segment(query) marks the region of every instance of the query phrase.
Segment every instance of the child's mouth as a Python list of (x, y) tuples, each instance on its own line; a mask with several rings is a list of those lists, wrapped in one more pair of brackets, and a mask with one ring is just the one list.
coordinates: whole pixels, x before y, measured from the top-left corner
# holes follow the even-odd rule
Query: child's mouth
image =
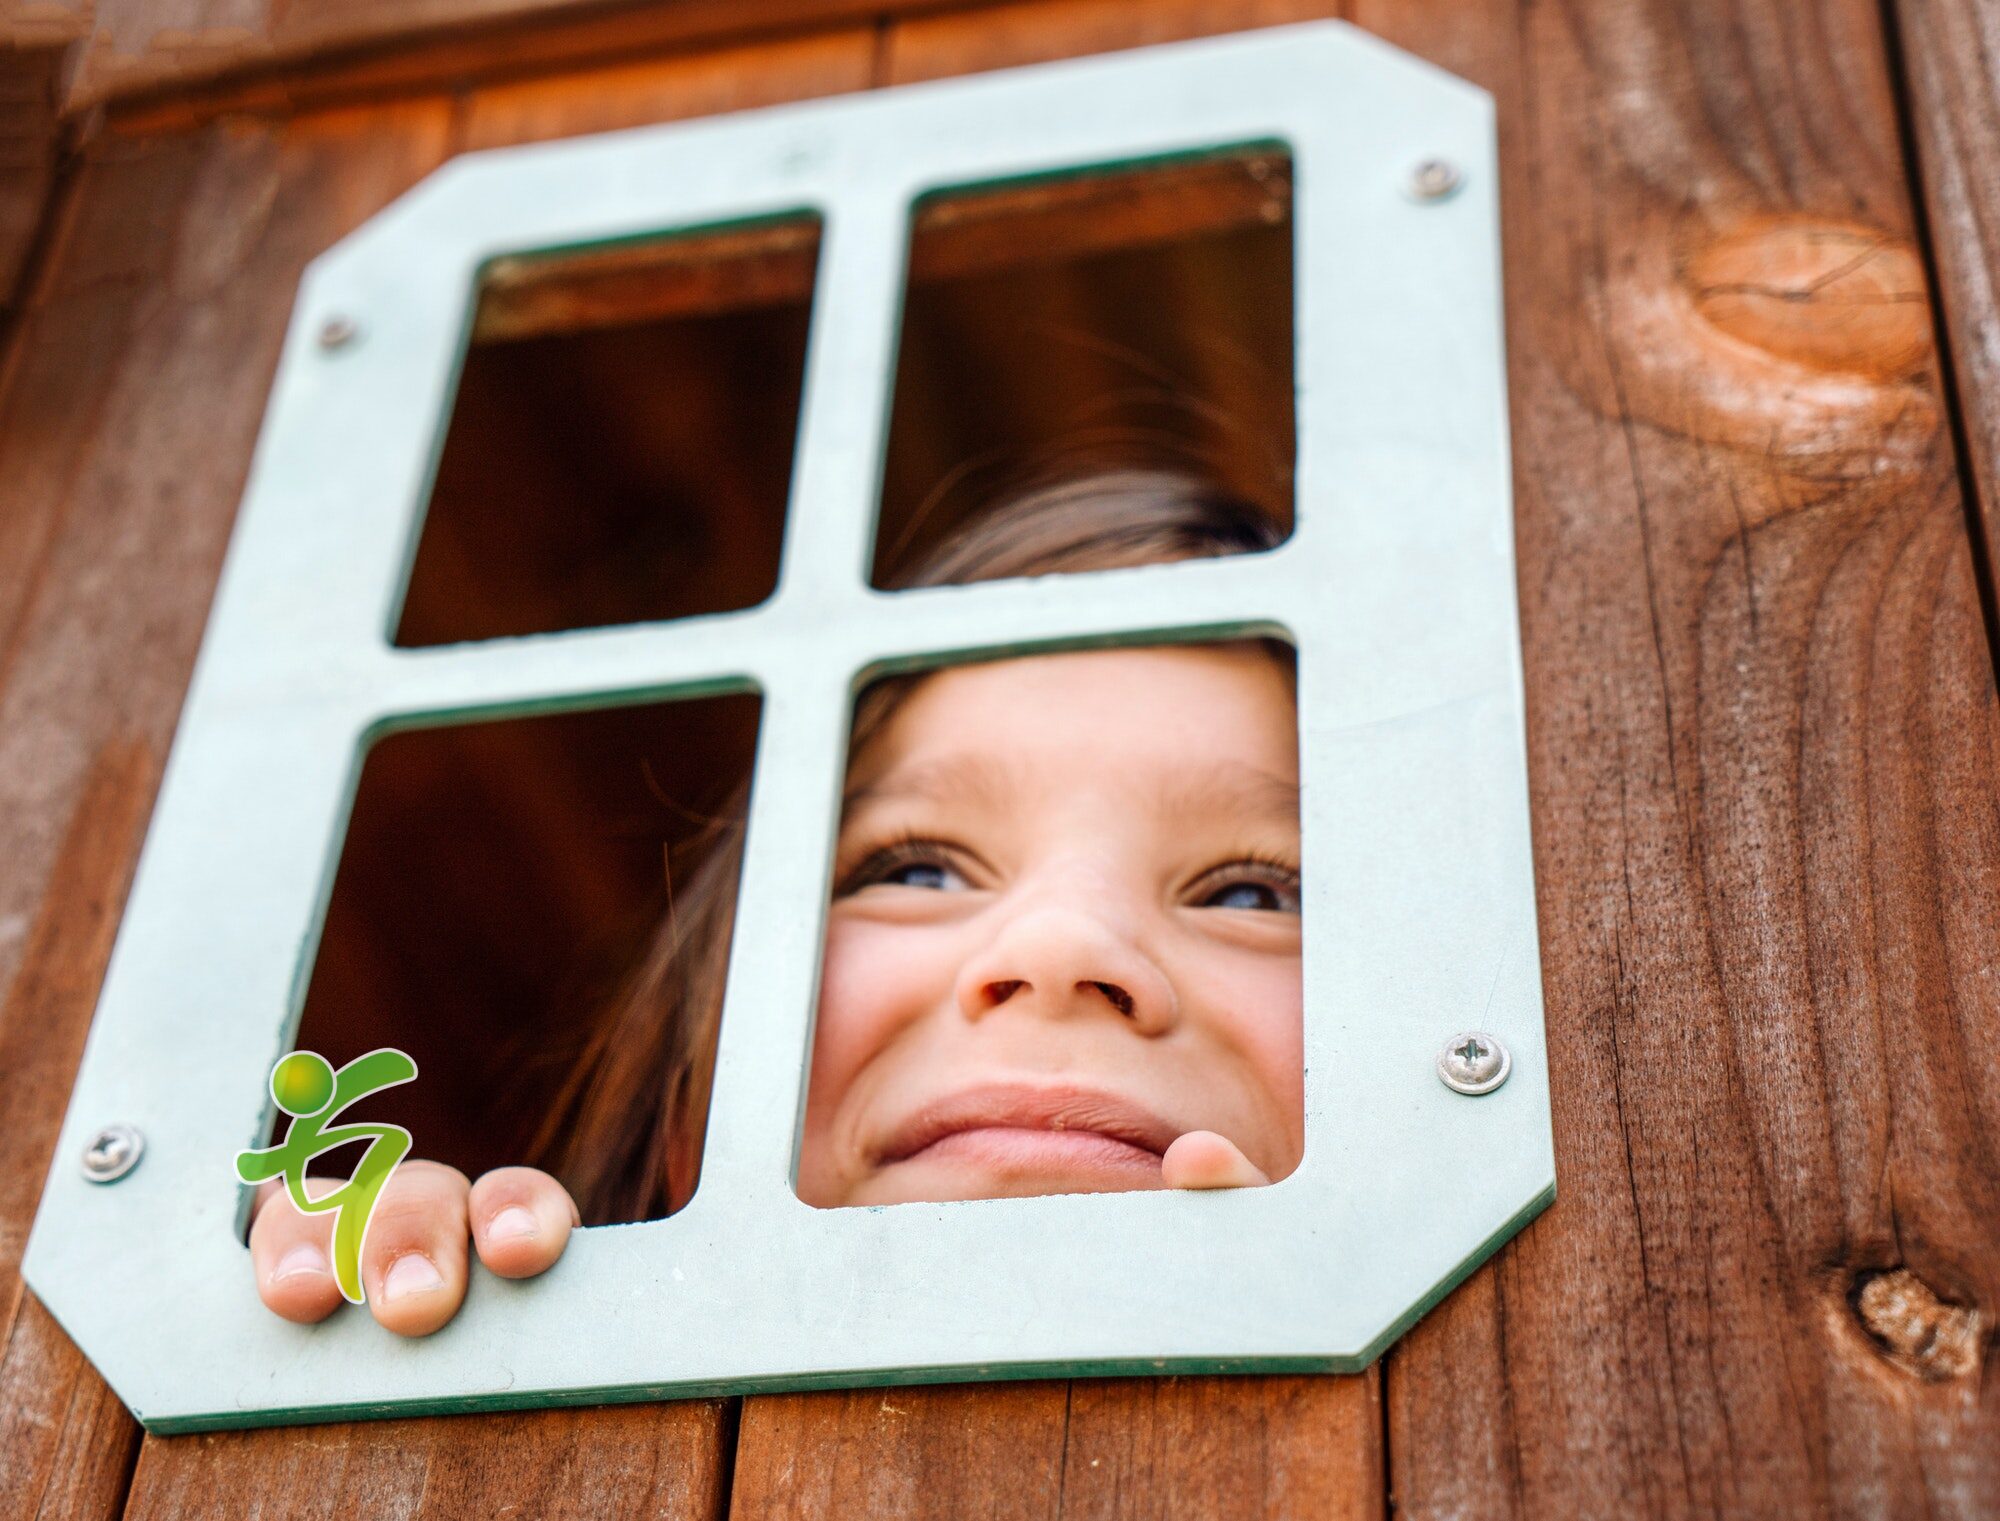
[(1161, 1155), (1181, 1131), (1140, 1104), (1117, 1095), (1094, 1089), (1003, 1084), (974, 1087), (924, 1105), (895, 1127), (875, 1152), (878, 1166), (919, 1162), (1024, 1177), (1051, 1177), (1129, 1188), (1158, 1179)]
[(1159, 1153), (1102, 1132), (1070, 1129), (1050, 1130), (1000, 1126), (983, 1126), (951, 1132), (900, 1161), (970, 1167), (1009, 1174), (1081, 1178), (1105, 1173), (1128, 1187), (1127, 1175), (1158, 1180), (1161, 1162)]

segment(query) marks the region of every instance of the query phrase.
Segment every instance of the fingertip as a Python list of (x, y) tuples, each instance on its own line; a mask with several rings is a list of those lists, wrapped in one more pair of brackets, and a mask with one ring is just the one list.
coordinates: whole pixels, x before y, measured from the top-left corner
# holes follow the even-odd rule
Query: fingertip
[(571, 1231), (581, 1219), (569, 1195), (554, 1178), (534, 1168), (506, 1168), (484, 1175), (474, 1187), (470, 1202), (474, 1244), (482, 1263), (499, 1277), (526, 1278), (546, 1271), (564, 1254)]
[(281, 1248), (258, 1273), (258, 1292), (265, 1306), (281, 1317), (299, 1324), (314, 1324), (324, 1319), (342, 1304), (342, 1296), (323, 1248), (316, 1242), (301, 1239)]
[(1257, 1186), (1269, 1183), (1268, 1177), (1250, 1161), (1235, 1144), (1217, 1133), (1208, 1131), (1191, 1131), (1177, 1138), (1162, 1156), (1162, 1178), (1167, 1187), (1179, 1189), (1207, 1189)]
[(456, 1314), (465, 1294), (464, 1268), (448, 1261), (442, 1266), (420, 1249), (401, 1253), (390, 1261), (369, 1293), (369, 1306), (379, 1324), (397, 1334), (410, 1338), (426, 1336), (441, 1328)]
[(272, 1312), (295, 1323), (310, 1324), (327, 1318), (343, 1301), (329, 1261), (330, 1224), (327, 1217), (302, 1215), (283, 1194), (282, 1186), (275, 1181), (260, 1188), (261, 1200), (249, 1232), (248, 1246), (258, 1297)]
[(457, 1169), (430, 1162), (405, 1163), (384, 1186), (369, 1217), (361, 1249), (362, 1278), (369, 1311), (382, 1327), (404, 1337), (427, 1337), (454, 1317), (467, 1292), (467, 1179)]
[(1213, 1170), (1214, 1144), (1221, 1139), (1210, 1132), (1192, 1131), (1182, 1135), (1172, 1142), (1162, 1156), (1161, 1170), (1164, 1183), (1170, 1188), (1183, 1189), (1203, 1186), (1202, 1180)]

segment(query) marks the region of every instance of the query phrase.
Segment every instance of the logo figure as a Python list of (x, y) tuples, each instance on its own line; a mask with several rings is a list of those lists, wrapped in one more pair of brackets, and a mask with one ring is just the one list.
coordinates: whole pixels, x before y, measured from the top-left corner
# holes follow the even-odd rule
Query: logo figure
[[(364, 1303), (359, 1267), (367, 1223), (384, 1184), (412, 1148), (408, 1129), (386, 1124), (351, 1124), (328, 1128), (345, 1108), (368, 1094), (411, 1081), (418, 1075), (415, 1061), (400, 1049), (379, 1048), (354, 1059), (336, 1071), (326, 1059), (311, 1051), (296, 1051), (280, 1059), (271, 1073), (270, 1090), (279, 1108), (294, 1118), (278, 1146), (238, 1152), (234, 1169), (242, 1182), (254, 1184), (281, 1175), (294, 1206), (306, 1214), (336, 1211), (332, 1256), (338, 1285), (348, 1303)], [(348, 1181), (318, 1200), (307, 1198), (304, 1167), (313, 1157), (341, 1145), (364, 1140), (370, 1143)]]

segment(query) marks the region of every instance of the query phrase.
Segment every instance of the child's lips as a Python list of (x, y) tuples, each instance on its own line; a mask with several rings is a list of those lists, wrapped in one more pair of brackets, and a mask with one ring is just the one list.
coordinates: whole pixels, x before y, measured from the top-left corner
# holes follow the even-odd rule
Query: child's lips
[(1016, 1174), (1073, 1178), (1110, 1177), (1129, 1187), (1128, 1175), (1137, 1173), (1142, 1180), (1160, 1179), (1161, 1157), (1151, 1150), (1094, 1130), (1041, 1130), (999, 1126), (984, 1126), (953, 1131), (901, 1160), (906, 1162), (958, 1166)]
[(1066, 1085), (1059, 1087), (1001, 1084), (970, 1088), (924, 1104), (897, 1125), (875, 1150), (878, 1166), (907, 1161), (921, 1154), (937, 1158), (957, 1157), (1009, 1163), (1090, 1163), (1128, 1168), (1140, 1164), (1157, 1170), (1160, 1156), (1181, 1131), (1137, 1102), (1102, 1090)]

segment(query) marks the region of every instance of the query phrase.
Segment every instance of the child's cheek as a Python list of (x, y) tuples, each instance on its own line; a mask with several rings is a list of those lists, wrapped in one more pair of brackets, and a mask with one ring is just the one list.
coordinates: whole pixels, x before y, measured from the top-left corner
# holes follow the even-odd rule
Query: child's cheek
[(1291, 1141), (1295, 1160), (1303, 1129), (1303, 1004), (1299, 962), (1295, 959), (1253, 955), (1208, 957), (1188, 978), (1198, 991), (1188, 1005), (1212, 1025), (1212, 1033), (1221, 1044), (1238, 1051), (1265, 1107)]
[(925, 944), (931, 937), (908, 926), (841, 919), (837, 914), (830, 921), (824, 955), (813, 1059), (813, 1101), (834, 1104), (874, 1057), (894, 1042), (899, 1033), (950, 998), (953, 970), (937, 946)]

